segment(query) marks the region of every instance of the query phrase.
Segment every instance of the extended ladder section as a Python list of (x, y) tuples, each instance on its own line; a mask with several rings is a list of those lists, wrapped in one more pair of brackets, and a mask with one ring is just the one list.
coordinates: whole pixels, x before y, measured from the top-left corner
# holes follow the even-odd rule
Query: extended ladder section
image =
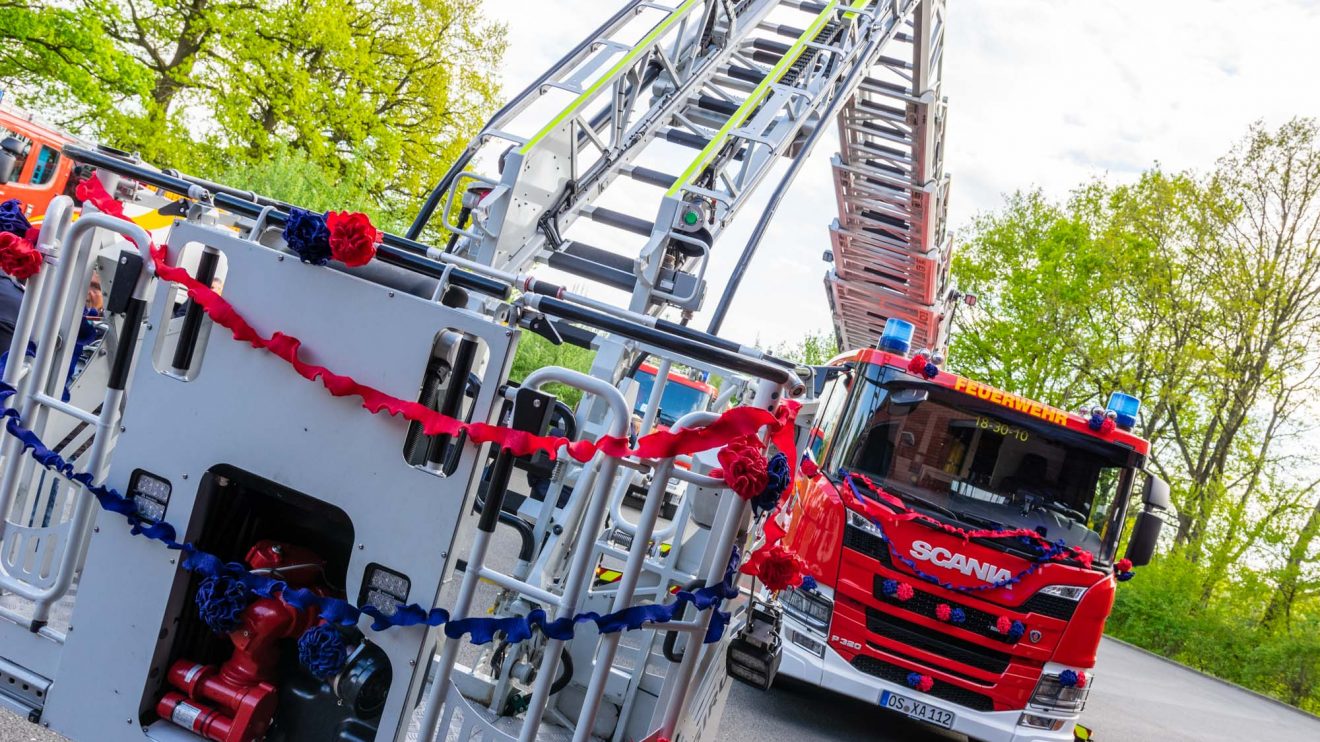
[[(626, 293), (629, 311), (655, 313), (668, 306), (691, 312), (702, 307), (710, 255), (720, 235), (782, 158), (805, 158), (815, 130), (862, 79), (858, 72), (882, 63), (881, 50), (899, 34), (920, 2), (854, 0), (819, 3), (796, 0), (683, 1), (679, 2), (635, 2), (618, 14), (495, 117), (468, 151), (473, 154), (440, 185), (447, 194), (446, 227), (455, 236), (446, 249), (481, 263), (516, 272), (540, 262), (592, 283)], [(441, 199), (437, 194), (412, 230), (419, 235)]]
[(949, 179), (942, 169), (946, 105), (940, 90), (946, 2), (928, 0), (919, 6), (895, 41), (872, 62), (866, 77), (843, 107), (838, 118), (840, 149), (832, 163), (839, 215), (830, 228), (834, 264), (825, 281), (842, 348), (874, 347), (888, 318), (899, 318), (915, 325), (914, 346), (941, 350), (946, 343), (945, 310), (951, 241), (946, 222)]

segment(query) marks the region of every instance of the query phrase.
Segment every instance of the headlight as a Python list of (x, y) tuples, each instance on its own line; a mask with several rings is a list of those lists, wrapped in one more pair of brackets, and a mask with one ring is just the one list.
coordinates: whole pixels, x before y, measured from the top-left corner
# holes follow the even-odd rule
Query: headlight
[(879, 528), (866, 517), (852, 510), (847, 510), (848, 518), (848, 525), (859, 529), (865, 532), (878, 537), (883, 537), (883, 534)]
[(1086, 592), (1088, 587), (1065, 585), (1051, 585), (1041, 589), (1039, 593), (1074, 601), (1080, 600)]
[(789, 588), (780, 593), (780, 600), (785, 609), (790, 615), (806, 624), (823, 632), (828, 629), (832, 612), (832, 602), (818, 594), (794, 588)]
[(1042, 676), (1034, 692), (1030, 704), (1057, 711), (1070, 712), (1079, 712), (1083, 710), (1092, 683), (1088, 682), (1085, 688), (1073, 687), (1065, 687), (1060, 683), (1058, 674), (1047, 674)]

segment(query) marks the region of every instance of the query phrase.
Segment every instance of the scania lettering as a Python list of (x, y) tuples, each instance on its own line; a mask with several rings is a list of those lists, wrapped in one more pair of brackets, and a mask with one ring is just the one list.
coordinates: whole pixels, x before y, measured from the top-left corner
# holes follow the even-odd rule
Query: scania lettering
[(1008, 570), (989, 563), (982, 563), (974, 558), (970, 558), (942, 547), (933, 547), (925, 541), (918, 540), (913, 542), (910, 554), (915, 559), (929, 561), (938, 566), (958, 571), (965, 575), (975, 575), (984, 582), (995, 584), (1012, 577)]

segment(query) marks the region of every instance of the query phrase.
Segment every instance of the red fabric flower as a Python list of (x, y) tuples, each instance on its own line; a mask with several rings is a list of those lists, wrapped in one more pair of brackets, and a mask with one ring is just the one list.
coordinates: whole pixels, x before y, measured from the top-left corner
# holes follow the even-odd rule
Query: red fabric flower
[(767, 463), (762, 451), (762, 443), (753, 436), (747, 436), (731, 442), (719, 451), (717, 456), (721, 466), (721, 476), (729, 487), (743, 500), (750, 500), (759, 496), (765, 488), (768, 480)]
[(1130, 559), (1124, 558), (1114, 563), (1114, 568), (1116, 572), (1130, 572), (1133, 566)]
[(894, 596), (901, 602), (905, 602), (912, 599), (915, 593), (913, 588), (909, 583), (903, 582), (898, 585)]
[(1076, 687), (1080, 689), (1084, 689), (1088, 681), (1086, 673), (1083, 671), (1079, 671), (1075, 674), (1077, 675)]
[(916, 689), (922, 692), (929, 692), (933, 687), (934, 683), (932, 677), (923, 674), (916, 686)]
[(995, 629), (998, 633), (1006, 635), (1012, 630), (1012, 622), (1007, 616), (1001, 616), (996, 620)]
[(331, 211), (326, 213), (325, 221), (330, 234), (329, 239), (332, 257), (350, 267), (357, 267), (368, 264), (376, 252), (376, 245), (382, 240), (382, 233), (372, 225), (369, 218), (364, 213), (352, 212)]
[(791, 550), (777, 543), (765, 553), (758, 566), (758, 576), (770, 591), (775, 592), (801, 584), (805, 562)]
[(1086, 568), (1089, 569), (1092, 567), (1094, 556), (1092, 553), (1084, 549), (1074, 549), (1073, 554), (1074, 558)]
[(40, 226), (32, 226), (27, 231), (25, 237), (26, 240), (34, 245), (38, 243), (40, 236)]
[(1115, 420), (1106, 417), (1100, 425), (1099, 433), (1106, 435), (1113, 433), (1116, 427)]
[(808, 478), (813, 478), (819, 475), (820, 473), (819, 467), (810, 458), (804, 458), (800, 467), (802, 474)]
[(11, 233), (0, 233), (0, 269), (12, 277), (19, 280), (25, 280), (37, 274), (41, 269), (43, 262), (42, 254), (33, 245), (23, 238)]
[(935, 611), (937, 619), (941, 621), (949, 621), (951, 617), (952, 611), (951, 606), (946, 603), (941, 603), (936, 606)]
[(925, 368), (928, 360), (924, 354), (915, 354), (908, 364), (907, 369), (910, 373), (920, 376), (924, 374)]

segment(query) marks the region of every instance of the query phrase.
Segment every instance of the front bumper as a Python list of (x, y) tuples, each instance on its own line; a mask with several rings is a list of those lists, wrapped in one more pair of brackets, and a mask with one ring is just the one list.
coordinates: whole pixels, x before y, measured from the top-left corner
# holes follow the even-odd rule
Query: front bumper
[[(970, 709), (864, 673), (854, 668), (827, 644), (824, 659), (785, 639), (779, 674), (828, 689), (878, 706), (881, 693), (888, 690), (955, 714), (954, 731), (988, 742), (1074, 742), (1073, 728), (1078, 716), (1057, 713), (1031, 712), (1041, 716), (1067, 720), (1059, 731), (1048, 731), (1019, 726), (1023, 710), (985, 712)], [(785, 637), (791, 629), (819, 639), (824, 638), (788, 615), (784, 619)]]

